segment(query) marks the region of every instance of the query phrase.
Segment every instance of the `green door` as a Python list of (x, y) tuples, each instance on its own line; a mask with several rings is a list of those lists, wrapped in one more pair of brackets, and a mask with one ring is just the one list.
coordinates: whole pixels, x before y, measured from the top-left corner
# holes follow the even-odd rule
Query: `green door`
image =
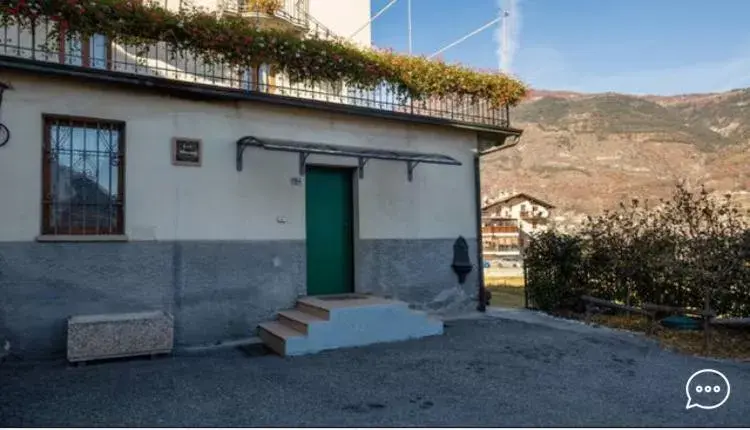
[(342, 169), (308, 166), (306, 173), (306, 221), (307, 291), (308, 295), (319, 295), (348, 293), (353, 291), (353, 209), (352, 170)]

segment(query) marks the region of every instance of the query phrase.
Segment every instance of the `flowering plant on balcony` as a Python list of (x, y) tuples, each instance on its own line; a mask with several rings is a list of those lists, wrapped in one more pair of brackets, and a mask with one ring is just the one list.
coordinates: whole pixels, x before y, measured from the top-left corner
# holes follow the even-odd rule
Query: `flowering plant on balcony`
[(295, 33), (261, 28), (251, 20), (236, 16), (225, 16), (192, 8), (174, 12), (154, 4), (145, 4), (140, 0), (4, 0), (0, 6), (0, 22), (6, 25), (18, 25), (27, 30), (41, 24), (46, 18), (58, 24), (46, 35), (48, 42), (55, 44), (62, 31), (76, 35), (104, 34), (114, 43), (133, 45), (145, 50), (159, 42), (165, 42), (175, 53), (195, 55), (210, 64), (226, 63), (239, 67), (249, 67), (266, 63), (285, 73), (292, 82), (344, 82), (356, 88), (373, 89), (382, 84), (390, 84), (400, 96), (418, 99), (434, 98), (467, 99), (473, 102), (486, 101), (493, 107), (517, 104), (526, 94), (526, 86), (514, 78), (498, 73), (477, 71), (463, 66), (380, 50), (364, 49), (344, 40), (325, 40), (317, 38), (302, 38)]
[(282, 8), (282, 0), (244, 0), (244, 4), (247, 10), (253, 12), (258, 12), (265, 13), (269, 15), (273, 15)]

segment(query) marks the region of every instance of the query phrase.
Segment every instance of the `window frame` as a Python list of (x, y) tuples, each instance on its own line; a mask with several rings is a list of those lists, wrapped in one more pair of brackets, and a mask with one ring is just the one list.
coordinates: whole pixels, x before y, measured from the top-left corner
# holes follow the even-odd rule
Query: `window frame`
[[(276, 92), (276, 70), (272, 65), (262, 64), (257, 66), (253, 66), (246, 68), (240, 68), (238, 71), (238, 85), (241, 90), (246, 91), (252, 91), (270, 94)], [(266, 69), (266, 83), (261, 83), (261, 70)], [(245, 73), (249, 76), (250, 85), (246, 85)]]
[[(67, 45), (69, 38), (69, 32), (65, 30), (60, 30), (58, 36), (58, 59), (61, 64), (77, 67), (81, 67), (94, 68), (102, 70), (112, 70), (112, 43), (105, 35), (97, 34), (86, 37), (78, 37), (81, 45), (81, 65), (68, 64), (67, 59), (71, 54), (68, 52)], [(92, 62), (91, 45), (95, 36), (103, 36), (106, 40), (105, 49), (106, 49), (104, 61), (105, 61), (105, 68), (92, 67)]]
[[(52, 114), (43, 113), (42, 118), (42, 132), (41, 159), (42, 167), (41, 171), (42, 181), (40, 232), (44, 236), (73, 236), (82, 238), (99, 236), (108, 237), (121, 236), (125, 234), (125, 221), (126, 199), (125, 191), (126, 147), (126, 122), (118, 120), (90, 117), (86, 117)], [(52, 182), (51, 161), (52, 137), (50, 132), (53, 125), (62, 123), (72, 127), (91, 128), (91, 124), (106, 124), (119, 132), (118, 145), (117, 184), (116, 227), (107, 229), (94, 227), (80, 228), (74, 228), (67, 226), (60, 228), (52, 225), (51, 207), (54, 202), (52, 195)]]

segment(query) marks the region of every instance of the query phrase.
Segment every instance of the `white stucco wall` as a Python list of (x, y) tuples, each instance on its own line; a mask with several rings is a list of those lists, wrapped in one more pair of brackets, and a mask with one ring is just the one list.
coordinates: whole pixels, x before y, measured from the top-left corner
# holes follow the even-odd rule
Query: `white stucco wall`
[[(348, 37), (350, 36), (369, 21), (371, 17), (371, 0), (309, 0), (310, 14), (328, 28), (342, 37)], [(368, 46), (372, 45), (371, 26), (369, 24), (351, 39), (357, 43), (364, 46)]]
[[(308, 0), (308, 12), (313, 18), (338, 35), (344, 37), (348, 37), (368, 22), (371, 16), (371, 0)], [(208, 10), (217, 10), (223, 2), (236, 3), (237, 0), (190, 0), (191, 5)], [(367, 27), (361, 30), (352, 40), (361, 45), (366, 46), (371, 46), (371, 26), (367, 24)], [(159, 4), (171, 10), (179, 10), (180, 0), (154, 0)], [(292, 8), (293, 0), (283, 0), (284, 7)]]
[(542, 223), (535, 224), (531, 222), (521, 218), (521, 212), (528, 212), (537, 214), (542, 218), (550, 218), (550, 210), (545, 207), (527, 199), (518, 199), (512, 200), (504, 204), (493, 207), (490, 213), (493, 216), (516, 219), (523, 230), (528, 233), (534, 233), (547, 230), (548, 226)]
[(546, 208), (528, 200), (524, 200), (513, 204), (510, 207), (510, 211), (513, 217), (520, 217), (522, 211), (538, 214), (541, 217), (545, 218), (549, 216), (549, 212)]
[[(252, 148), (246, 150), (243, 172), (235, 171), (235, 141), (245, 135), (358, 146), (401, 149), (447, 154), (461, 161), (463, 166), (418, 165), (413, 182), (408, 181), (405, 162), (369, 160), (362, 180), (356, 179), (358, 230), (360, 239), (477, 237), (475, 231), (472, 152), (477, 138), (474, 133), (433, 126), (427, 126), (239, 102), (195, 102), (67, 80), (2, 73), (0, 79), (14, 88), (5, 92), (1, 120), (12, 131), (12, 139), (0, 152), (0, 241), (30, 241), (40, 234), (42, 114), (56, 114), (126, 121), (126, 233), (131, 240), (199, 240), (304, 239), (304, 186), (293, 185), (291, 179), (298, 176), (298, 154), (265, 151)], [(178, 167), (171, 164), (170, 141), (174, 136), (203, 139), (203, 167)], [(356, 160), (312, 156), (307, 162), (355, 166)], [(278, 217), (286, 218), (286, 223), (278, 223)]]
[(524, 211), (536, 214), (543, 218), (549, 218), (550, 212), (547, 208), (529, 200), (510, 201), (506, 204), (496, 206), (490, 212), (495, 216), (514, 218), (520, 218), (522, 212)]

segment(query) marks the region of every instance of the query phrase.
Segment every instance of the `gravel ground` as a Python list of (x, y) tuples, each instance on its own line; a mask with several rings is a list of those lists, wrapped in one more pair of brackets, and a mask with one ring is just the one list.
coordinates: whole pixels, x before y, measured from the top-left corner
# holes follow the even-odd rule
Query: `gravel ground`
[[(327, 352), (312, 356), (283, 359), (275, 356), (253, 356), (236, 349), (207, 354), (148, 360), (117, 361), (74, 368), (59, 362), (30, 363), (12, 362), (0, 366), (0, 426), (67, 427), (117, 427), (352, 426), (600, 426), (635, 426), (710, 427), (750, 426), (750, 364), (698, 359), (662, 351), (652, 343), (635, 335), (550, 320), (542, 323), (521, 313), (526, 322), (496, 312), (494, 317), (448, 322), (445, 336), (414, 341)], [(731, 398), (716, 410), (686, 409), (685, 382), (694, 371), (709, 367), (724, 372), (732, 385)]]

